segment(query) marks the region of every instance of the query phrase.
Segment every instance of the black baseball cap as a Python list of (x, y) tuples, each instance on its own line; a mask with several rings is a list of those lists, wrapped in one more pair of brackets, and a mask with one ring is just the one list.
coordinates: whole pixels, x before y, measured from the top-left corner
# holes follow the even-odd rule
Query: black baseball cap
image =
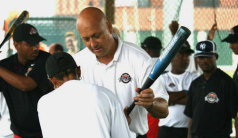
[(224, 39), (223, 38), (222, 42), (235, 43), (238, 41), (238, 25), (236, 26), (235, 26), (230, 30), (230, 34)]
[(156, 37), (150, 36), (151, 37), (147, 37), (144, 41), (144, 42), (141, 43), (141, 47), (143, 48), (154, 49), (158, 49), (158, 50), (162, 49), (161, 41)]
[(18, 25), (14, 31), (13, 34), (13, 40), (17, 42), (25, 41), (32, 46), (37, 44), (41, 41), (46, 40), (45, 38), (41, 37), (38, 33), (37, 29), (33, 26), (29, 24), (25, 23)]
[(203, 56), (207, 56), (210, 57), (216, 55), (217, 55), (216, 46), (215, 42), (209, 40), (205, 40), (205, 41), (198, 42), (196, 45), (195, 53), (195, 57)]
[(190, 47), (190, 43), (189, 45), (188, 41), (185, 41), (181, 47), (178, 52), (181, 54), (190, 54), (194, 53), (194, 49), (193, 51)]
[(45, 65), (47, 75), (51, 78), (52, 77), (53, 77), (59, 73), (68, 70), (66, 69), (76, 68), (77, 66), (75, 61), (71, 55), (65, 52), (58, 52), (56, 53), (52, 54), (54, 55), (49, 56), (46, 62), (46, 67)]

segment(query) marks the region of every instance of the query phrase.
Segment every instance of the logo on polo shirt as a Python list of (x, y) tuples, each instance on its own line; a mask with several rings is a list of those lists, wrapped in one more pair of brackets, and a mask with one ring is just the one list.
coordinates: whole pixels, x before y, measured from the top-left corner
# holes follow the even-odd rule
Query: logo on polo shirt
[(29, 71), (32, 71), (33, 67), (35, 64), (31, 64), (28, 68), (26, 74), (25, 72), (25, 76), (29, 76), (27, 75), (31, 72)]
[(175, 84), (171, 82), (168, 86), (172, 88), (173, 87), (175, 87)]
[(205, 101), (209, 102), (210, 103), (218, 103), (219, 99), (216, 93), (212, 92), (208, 93), (209, 94), (205, 97)]
[(120, 82), (126, 83), (130, 82), (132, 78), (131, 77), (128, 73), (123, 73), (120, 78), (119, 81)]

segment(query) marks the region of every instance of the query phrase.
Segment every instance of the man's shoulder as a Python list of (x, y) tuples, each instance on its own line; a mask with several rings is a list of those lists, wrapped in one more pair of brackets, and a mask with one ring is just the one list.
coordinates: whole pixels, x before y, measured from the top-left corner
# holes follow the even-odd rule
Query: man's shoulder
[(132, 54), (136, 55), (134, 56), (142, 55), (146, 57), (151, 57), (145, 52), (147, 51), (145, 51), (140, 47), (133, 43), (125, 41), (123, 41), (123, 46), (122, 44), (123, 47), (122, 48), (123, 52), (127, 52), (126, 51), (131, 53)]
[(15, 55), (12, 55), (8, 57), (1, 60), (0, 59), (0, 64), (1, 66), (8, 65), (12, 63), (16, 63), (17, 61), (17, 54), (13, 54)]
[(72, 56), (74, 59), (76, 63), (76, 64), (81, 66), (85, 64), (79, 64), (83, 62), (84, 62), (88, 63), (86, 62), (90, 62), (88, 61), (94, 57), (96, 56), (86, 47), (80, 51)]

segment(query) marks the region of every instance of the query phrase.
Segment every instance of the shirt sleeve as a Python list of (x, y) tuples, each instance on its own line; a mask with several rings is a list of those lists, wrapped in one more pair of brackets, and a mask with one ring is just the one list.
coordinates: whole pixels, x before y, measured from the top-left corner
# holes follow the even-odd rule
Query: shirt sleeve
[(152, 84), (151, 88), (153, 91), (156, 98), (162, 98), (166, 100), (168, 103), (169, 97), (168, 93), (165, 87), (165, 83), (164, 80), (162, 76), (160, 76), (160, 77), (156, 79), (154, 83)]
[(185, 107), (184, 114), (189, 117), (192, 118), (193, 114), (192, 109), (192, 100), (193, 102), (192, 97), (193, 99), (192, 95), (193, 91), (192, 93), (193, 84), (193, 82), (190, 86), (188, 95), (188, 99)]

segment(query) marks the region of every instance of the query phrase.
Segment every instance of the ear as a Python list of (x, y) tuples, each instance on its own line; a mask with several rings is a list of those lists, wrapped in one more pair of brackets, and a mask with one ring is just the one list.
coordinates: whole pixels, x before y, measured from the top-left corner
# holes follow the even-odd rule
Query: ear
[(216, 55), (216, 60), (217, 60), (219, 56), (218, 55), (217, 53)]
[(81, 77), (81, 70), (79, 65), (77, 68), (78, 79), (79, 78)]
[(13, 44), (16, 50), (18, 51), (18, 50), (20, 46), (19, 42), (15, 42), (14, 40)]
[(54, 76), (53, 78), (48, 78), (54, 86), (54, 88), (57, 88), (57, 80)]

